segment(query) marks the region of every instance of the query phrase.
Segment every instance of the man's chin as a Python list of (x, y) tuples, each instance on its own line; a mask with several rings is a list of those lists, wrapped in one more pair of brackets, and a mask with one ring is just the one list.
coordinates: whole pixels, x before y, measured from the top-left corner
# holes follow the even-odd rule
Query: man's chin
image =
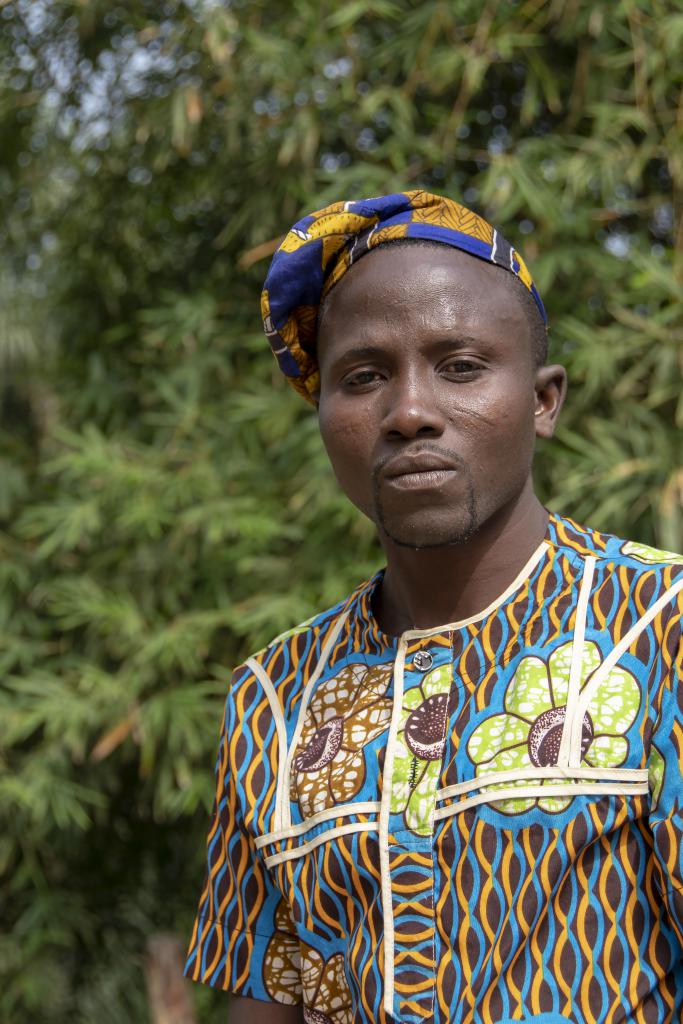
[(429, 523), (424, 521), (419, 522), (399, 521), (379, 517), (378, 523), (380, 534), (396, 546), (418, 550), (431, 550), (456, 546), (465, 543), (475, 534), (477, 526), (475, 517), (471, 515), (464, 521), (454, 521)]

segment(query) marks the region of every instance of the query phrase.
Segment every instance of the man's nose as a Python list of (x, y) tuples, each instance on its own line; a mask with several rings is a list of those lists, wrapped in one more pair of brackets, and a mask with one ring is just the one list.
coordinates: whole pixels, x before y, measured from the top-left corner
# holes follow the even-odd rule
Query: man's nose
[(410, 375), (403, 379), (395, 378), (386, 392), (387, 406), (383, 422), (383, 429), (386, 437), (391, 439), (439, 436), (443, 433), (446, 425), (445, 417), (439, 405), (432, 383), (421, 376)]

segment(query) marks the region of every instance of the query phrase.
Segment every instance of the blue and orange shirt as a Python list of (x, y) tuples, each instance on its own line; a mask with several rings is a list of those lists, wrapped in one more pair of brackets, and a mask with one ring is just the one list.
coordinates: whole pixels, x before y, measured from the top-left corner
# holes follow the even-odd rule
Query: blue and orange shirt
[(563, 1022), (582, 1024), (662, 1023), (683, 1020), (683, 675), (682, 661), (683, 557), (605, 535), (551, 513), (545, 539), (505, 593), (472, 619), (394, 636), (382, 633), (372, 613), (372, 597), (382, 573), (361, 585), (348, 599), (274, 641), (235, 670), (229, 687), (216, 770), (216, 798), (207, 847), (207, 872), (185, 971), (192, 979), (251, 998), (303, 1005), (307, 1024)]

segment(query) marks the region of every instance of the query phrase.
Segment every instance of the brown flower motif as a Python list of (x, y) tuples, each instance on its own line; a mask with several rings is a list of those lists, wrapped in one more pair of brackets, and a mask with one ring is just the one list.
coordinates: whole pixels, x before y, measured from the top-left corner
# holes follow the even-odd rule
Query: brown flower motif
[(335, 954), (326, 960), (318, 951), (302, 944), (301, 963), (301, 978), (304, 1006), (304, 1021), (308, 1024), (353, 1024), (352, 1000), (344, 970), (344, 959), (341, 953)]
[(273, 999), (287, 1005), (294, 1005), (301, 1002), (302, 989), (301, 982), (301, 961), (299, 940), (292, 932), (294, 928), (286, 901), (281, 900), (276, 910), (275, 919), (276, 930), (273, 934), (266, 948), (263, 964), (263, 977), (266, 990)]
[(310, 701), (291, 772), (291, 798), (298, 801), (303, 817), (309, 817), (318, 811), (351, 800), (361, 790), (365, 777), (363, 748), (389, 727), (393, 702), (385, 695), (392, 676), (392, 666), (353, 664), (344, 666), (338, 673), (319, 684)]

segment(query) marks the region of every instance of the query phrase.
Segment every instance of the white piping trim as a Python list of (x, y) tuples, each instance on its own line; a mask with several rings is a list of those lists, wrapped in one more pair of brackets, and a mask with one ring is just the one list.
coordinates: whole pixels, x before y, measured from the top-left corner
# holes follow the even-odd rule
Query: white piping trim
[[(646, 778), (643, 782), (619, 784), (577, 783), (570, 785), (540, 785), (510, 786), (504, 790), (493, 790), (448, 806), (439, 808), (434, 815), (435, 820), (451, 817), (479, 804), (493, 803), (502, 800), (548, 797), (610, 796), (619, 797), (643, 796), (649, 792)], [(263, 858), (265, 865), (269, 867), (302, 857), (331, 840), (367, 831), (378, 831), (377, 821), (357, 821), (329, 829), (293, 850), (287, 850)], [(624, 773), (637, 772), (647, 775), (647, 769), (624, 769)], [(391, 919), (391, 939), (393, 948), (393, 913)], [(257, 843), (262, 847), (264, 836)], [(382, 852), (380, 847), (380, 861)]]
[[(646, 795), (648, 791), (648, 781), (642, 783), (626, 784), (595, 784), (591, 783), (568, 785), (513, 787), (489, 791), (436, 810), (434, 817), (439, 820), (454, 816), (474, 806), (514, 798), (540, 798), (549, 796), (574, 797), (582, 795), (593, 796), (614, 795), (619, 796)], [(264, 857), (264, 864), (269, 868), (304, 856), (324, 843), (344, 835), (365, 832), (378, 831), (378, 822), (361, 822), (347, 824), (326, 831), (294, 849)], [(393, 914), (391, 914), (391, 989), (393, 1002), (394, 972), (393, 954), (394, 942)], [(380, 863), (382, 860), (382, 848), (380, 844)]]
[[(527, 780), (532, 784), (539, 779), (556, 779), (561, 780), (592, 779), (628, 783), (648, 782), (648, 769), (626, 769), (622, 768), (606, 769), (584, 766), (569, 769), (561, 766), (534, 767), (489, 773), (476, 778), (444, 787), (436, 792), (437, 802), (507, 782)], [(380, 813), (380, 801), (360, 801), (355, 803), (342, 804), (319, 811), (301, 823), (282, 830), (270, 832), (256, 838), (255, 845), (257, 849), (303, 835), (323, 822), (353, 815)]]
[[(493, 772), (447, 786), (436, 792), (436, 801), (445, 800), (482, 790), (491, 785), (499, 785), (503, 782), (514, 782), (528, 779), (531, 784), (540, 778), (573, 779), (591, 778), (619, 782), (647, 782), (647, 768), (591, 768), (586, 765), (578, 768), (564, 768), (558, 765), (550, 765), (544, 768), (512, 768), (508, 771)], [(367, 800), (354, 803), (342, 804), (319, 811), (300, 823), (257, 837), (255, 844), (257, 851), (266, 846), (303, 836), (318, 824), (338, 818), (349, 817), (354, 814), (378, 814), (381, 806), (379, 800)]]
[(649, 769), (606, 769), (583, 766), (569, 769), (559, 766), (522, 768), (485, 774), (474, 779), (450, 785), (437, 791), (436, 796), (437, 801), (451, 798), (469, 792), (482, 789), (495, 784), (529, 779), (530, 784), (542, 778), (563, 780), (582, 779), (593, 779), (629, 782), (640, 782), (647, 781)]
[(570, 762), (569, 758), (571, 735), (571, 725), (579, 697), (582, 680), (583, 654), (588, 606), (594, 575), (596, 560), (596, 556), (588, 556), (585, 561), (576, 610), (575, 623), (573, 632), (571, 662), (566, 705), (566, 710), (557, 762), (561, 766), (568, 766)]
[(283, 709), (271, 680), (263, 667), (253, 657), (247, 659), (246, 663), (261, 684), (268, 699), (275, 722), (278, 739), (278, 764), (276, 798), (274, 821), (279, 824), (281, 820), (282, 810), (282, 801), (285, 788), (287, 752), (287, 735)]
[(401, 634), (401, 639), (413, 639), (427, 637), (448, 631), (453, 631), (479, 621), (488, 616), (507, 600), (509, 596), (517, 590), (528, 578), (545, 553), (552, 546), (544, 540), (534, 552), (508, 587), (485, 608), (469, 618), (424, 629), (415, 629), (406, 631)]
[[(286, 785), (290, 777), (292, 760), (303, 728), (308, 705), (312, 691), (324, 669), (331, 652), (348, 617), (350, 609), (346, 609), (338, 618), (327, 637), (322, 648), (318, 662), (303, 691), (297, 722), (286, 760), (284, 785)], [(283, 792), (281, 799), (281, 814), (279, 824), (282, 829), (291, 827), (291, 813), (290, 802)]]
[(402, 706), (405, 657), (409, 634), (405, 632), (400, 638), (394, 666), (394, 687), (392, 715), (385, 751), (379, 824), (379, 850), (384, 949), (384, 1011), (393, 1015), (394, 989), (394, 946), (395, 942), (392, 892), (389, 859), (389, 821), (391, 809), (394, 757), (398, 728)]
[(497, 248), (497, 238), (498, 234), (496, 229), (493, 230), (492, 247), (491, 254), (490, 258), (491, 262), (495, 263), (496, 252)]
[(289, 861), (305, 855), (324, 843), (340, 836), (367, 831), (376, 831), (378, 827), (377, 822), (362, 822), (344, 825), (324, 832), (294, 849), (264, 857), (264, 864), (269, 868), (283, 862)]
[(435, 820), (440, 820), (460, 813), (472, 807), (485, 803), (492, 803), (507, 799), (518, 798), (534, 798), (559, 796), (572, 798), (581, 795), (639, 795), (648, 793), (648, 783), (644, 782), (633, 784), (586, 784), (543, 786), (511, 787), (499, 790), (492, 790), (439, 809), (435, 813)]
[(580, 695), (571, 725), (571, 742), (569, 758), (571, 764), (578, 763), (581, 758), (581, 727), (584, 715), (603, 680), (615, 666), (619, 659), (630, 647), (634, 641), (665, 605), (683, 589), (683, 577), (670, 587), (633, 626), (610, 652), (592, 676)]
[(378, 813), (380, 809), (380, 801), (365, 801), (361, 802), (343, 804), (324, 809), (311, 815), (304, 822), (276, 831), (258, 837), (255, 841), (256, 848), (299, 836), (309, 831), (319, 823), (337, 818), (366, 813)]

